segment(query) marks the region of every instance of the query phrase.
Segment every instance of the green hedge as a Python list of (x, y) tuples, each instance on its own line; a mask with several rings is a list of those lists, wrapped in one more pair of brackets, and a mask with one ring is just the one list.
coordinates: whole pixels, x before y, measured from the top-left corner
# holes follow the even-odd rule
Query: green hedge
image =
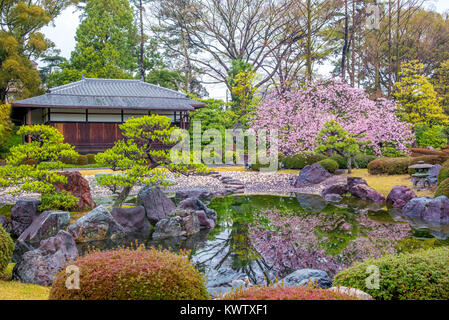
[(339, 164), (335, 161), (331, 159), (326, 159), (319, 162), (317, 163), (320, 165), (330, 173), (335, 173), (336, 170), (339, 169)]
[[(342, 271), (337, 274), (334, 279), (334, 286), (343, 286), (359, 289), (371, 295), (377, 300), (449, 300), (449, 248), (445, 247), (432, 249), (420, 250), (410, 253), (405, 253), (397, 255), (388, 255), (376, 260), (372, 259), (367, 260), (361, 263), (357, 263), (352, 267)], [(374, 288), (371, 289), (367, 287), (367, 278), (373, 273), (366, 270), (375, 265), (379, 270), (380, 277), (378, 289)]]
[(281, 160), (283, 162), (286, 169), (291, 169), (300, 170), (309, 165), (311, 165), (318, 162), (326, 159), (327, 157), (323, 155), (315, 153), (305, 152), (301, 153), (299, 153), (294, 155), (288, 156), (283, 157)]
[(449, 160), (443, 163), (440, 171), (438, 175), (438, 185), (439, 185), (448, 178), (449, 178)]
[(372, 161), (369, 163), (368, 168), (369, 173), (373, 175), (385, 174), (392, 175), (401, 174), (405, 174), (410, 173), (408, 168), (412, 165), (416, 164), (420, 161), (423, 161), (428, 164), (441, 164), (446, 161), (449, 157), (441, 156), (424, 156), (420, 157), (388, 158), (383, 158)]
[(15, 245), (9, 234), (5, 231), (1, 225), (0, 226), (0, 275), (2, 274), (10, 262), (12, 257)]
[(447, 178), (442, 182), (440, 183), (435, 192), (435, 197), (444, 196), (449, 197), (449, 178)]

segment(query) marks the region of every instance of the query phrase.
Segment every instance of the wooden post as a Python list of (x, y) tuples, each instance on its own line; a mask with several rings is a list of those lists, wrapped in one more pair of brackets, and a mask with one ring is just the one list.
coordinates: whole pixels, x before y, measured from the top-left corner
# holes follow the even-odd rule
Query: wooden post
[[(31, 108), (28, 108), (27, 113), (27, 125), (30, 126), (32, 125), (32, 119)], [(30, 142), (31, 144), (31, 137), (29, 134), (27, 138), (29, 144)]]

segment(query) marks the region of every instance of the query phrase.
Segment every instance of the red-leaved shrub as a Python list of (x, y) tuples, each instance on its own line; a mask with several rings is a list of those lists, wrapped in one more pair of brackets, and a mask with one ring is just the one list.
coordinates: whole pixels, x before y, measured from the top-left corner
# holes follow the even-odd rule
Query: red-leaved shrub
[(65, 285), (69, 275), (64, 270), (57, 274), (53, 283), (50, 294), (50, 300), (205, 300), (210, 298), (205, 287), (205, 281), (203, 276), (191, 263), (185, 252), (178, 255), (166, 250), (161, 251), (154, 248), (148, 249), (141, 247), (135, 249), (121, 249), (103, 252), (95, 251), (77, 259), (73, 264), (80, 269), (80, 290), (68, 290)]
[(310, 285), (306, 287), (286, 287), (260, 286), (256, 286), (241, 290), (231, 292), (221, 297), (221, 300), (358, 300), (357, 298), (332, 291), (319, 288)]

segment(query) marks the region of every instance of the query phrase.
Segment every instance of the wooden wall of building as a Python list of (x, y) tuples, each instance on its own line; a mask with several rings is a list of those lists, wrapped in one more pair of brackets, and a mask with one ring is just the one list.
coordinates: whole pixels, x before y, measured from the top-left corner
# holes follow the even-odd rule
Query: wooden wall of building
[(72, 123), (51, 123), (51, 125), (58, 129), (65, 137), (65, 142), (75, 146), (77, 152), (84, 153), (95, 153), (104, 151), (113, 146), (116, 141), (123, 138), (121, 131), (119, 128), (120, 123), (84, 123), (80, 122)]

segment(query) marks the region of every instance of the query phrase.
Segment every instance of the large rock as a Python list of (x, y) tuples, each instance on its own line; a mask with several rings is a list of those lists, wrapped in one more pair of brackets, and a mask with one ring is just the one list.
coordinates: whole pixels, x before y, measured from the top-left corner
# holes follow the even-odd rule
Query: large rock
[(128, 233), (148, 233), (150, 230), (149, 224), (147, 221), (145, 207), (140, 206), (133, 208), (115, 208), (110, 212), (114, 218), (124, 229)]
[(348, 190), (356, 186), (356, 185), (360, 185), (360, 184), (364, 185), (368, 185), (367, 181), (360, 177), (349, 177), (348, 176), (347, 181)]
[(24, 254), (25, 253), (29, 251), (34, 251), (32, 250), (36, 249), (29, 244), (24, 241), (20, 240), (18, 240), (17, 242), (16, 240), (15, 247), (13, 253), (12, 262), (14, 263), (18, 263), (21, 261)]
[(208, 209), (202, 201), (197, 198), (189, 198), (180, 202), (177, 208), (182, 210), (193, 211), (195, 212), (200, 222), (201, 229), (213, 229), (218, 219), (217, 213), (213, 209)]
[(37, 285), (48, 286), (52, 284), (55, 275), (68, 263), (76, 259), (78, 252), (74, 239), (68, 232), (60, 231), (57, 236), (41, 241), (39, 249), (34, 250), (24, 253), (20, 262), (16, 264), (13, 270), (13, 279), (26, 283), (39, 284)]
[(207, 189), (199, 188), (193, 188), (195, 189), (181, 190), (176, 192), (175, 198), (180, 200), (184, 200), (190, 198), (197, 198), (201, 200), (209, 200), (215, 197), (214, 193)]
[(0, 216), (0, 225), (6, 232), (11, 233), (12, 229), (12, 224), (10, 219), (4, 216)]
[(287, 287), (294, 287), (307, 286), (308, 282), (315, 283), (320, 287), (324, 289), (331, 288), (332, 284), (331, 280), (326, 272), (321, 270), (307, 269), (301, 269), (303, 270), (298, 270), (289, 275), (283, 279), (280, 280), (277, 285), (283, 285)]
[(22, 201), (19, 200), (11, 210), (12, 230), (12, 236), (19, 237), (33, 222), (40, 214), (38, 207), (39, 207), (40, 201), (35, 200), (31, 201), (26, 200)]
[(294, 187), (299, 188), (315, 185), (320, 183), (331, 177), (331, 174), (327, 171), (319, 164), (315, 164), (307, 166), (302, 170), (301, 170), (299, 175), (295, 183)]
[(343, 195), (348, 192), (349, 188), (348, 187), (348, 183), (346, 179), (342, 180), (343, 179), (338, 179), (323, 190), (321, 193), (323, 197), (326, 197), (326, 195), (335, 194), (339, 195)]
[(414, 191), (413, 191), (409, 188), (405, 186), (395, 186), (390, 193), (387, 198), (387, 204), (388, 204), (395, 208), (399, 208), (401, 209), (412, 199), (417, 197)]
[(70, 213), (62, 211), (44, 211), (40, 216), (36, 218), (30, 226), (23, 232), (19, 238), (19, 240), (34, 242), (43, 240), (51, 237), (57, 235), (59, 231), (68, 227), (70, 223)]
[(160, 220), (155, 226), (155, 230), (152, 236), (154, 240), (169, 238), (174, 237), (184, 237), (188, 233), (184, 229), (182, 224), (183, 220), (179, 215), (174, 217)]
[(440, 164), (436, 164), (438, 165), (434, 165), (429, 171), (429, 175), (428, 178), (430, 181), (432, 185), (437, 185), (438, 181), (438, 176), (440, 171), (442, 167)]
[(408, 217), (413, 218), (421, 218), (424, 213), (427, 209), (428, 205), (433, 201), (433, 199), (428, 197), (418, 197), (420, 198), (415, 198), (411, 200), (404, 206), (402, 210), (402, 214)]
[(355, 197), (362, 199), (362, 200), (371, 201), (378, 203), (385, 202), (385, 196), (380, 193), (367, 185), (363, 184), (357, 184), (348, 191)]
[(449, 222), (449, 199), (445, 196), (441, 196), (433, 199), (431, 198), (413, 198), (403, 209), (401, 213), (407, 217), (422, 219), (424, 222), (448, 224)]
[(71, 225), (69, 226), (68, 230), (72, 235), (76, 242), (87, 242), (97, 240), (106, 240), (108, 239), (113, 240), (125, 237), (126, 235), (125, 229), (115, 220), (109, 211), (103, 206), (99, 206)]
[(153, 188), (149, 186), (142, 188), (138, 195), (137, 205), (145, 207), (147, 217), (151, 223), (156, 224), (162, 219), (166, 219), (169, 215), (176, 207), (172, 200), (171, 200), (158, 188)]
[(90, 186), (88, 181), (82, 176), (80, 172), (76, 171), (72, 172), (64, 172), (58, 173), (68, 178), (68, 182), (66, 184), (58, 183), (55, 184), (55, 189), (59, 192), (64, 190), (68, 192), (79, 199), (77, 210), (87, 210), (95, 208), (95, 203), (92, 198)]

